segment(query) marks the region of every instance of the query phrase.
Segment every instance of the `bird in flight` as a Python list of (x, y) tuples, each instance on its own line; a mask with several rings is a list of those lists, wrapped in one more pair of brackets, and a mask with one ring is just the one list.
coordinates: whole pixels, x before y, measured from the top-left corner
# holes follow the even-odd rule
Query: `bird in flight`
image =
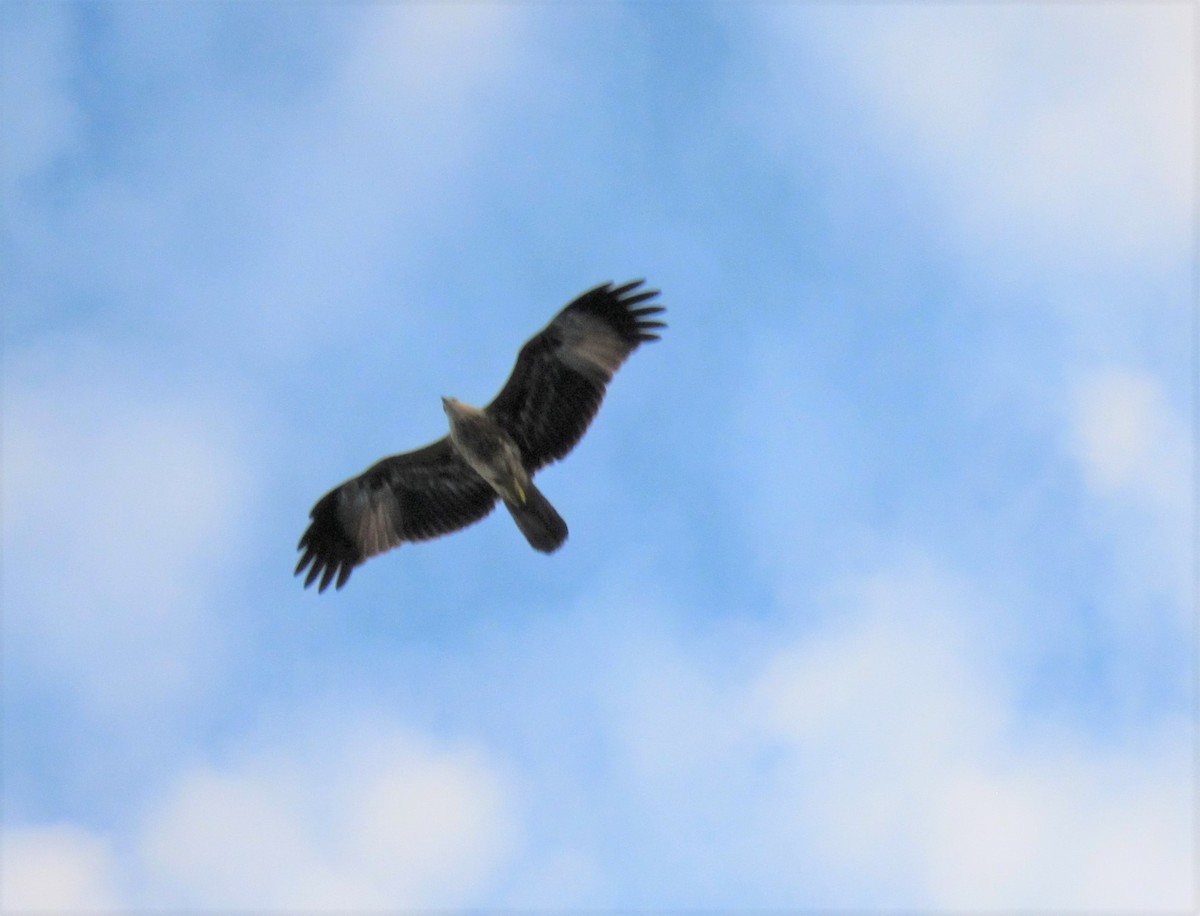
[(369, 558), (408, 541), (428, 540), (460, 529), (484, 518), (501, 499), (532, 548), (548, 554), (560, 548), (568, 534), (567, 524), (532, 481), (533, 473), (568, 454), (581, 438), (597, 412), (614, 373), (642, 342), (656, 340), (665, 323), (651, 317), (665, 310), (659, 305), (641, 305), (659, 294), (657, 290), (642, 290), (640, 279), (615, 287), (610, 282), (585, 292), (562, 309), (548, 325), (523, 345), (508, 381), (491, 403), (480, 409), (448, 397), (442, 398), (450, 434), (420, 449), (384, 459), (324, 495), (310, 511), (311, 522), (298, 544), (301, 555), (294, 574), (307, 570), (305, 588), (318, 579), (321, 593), (335, 580), (339, 590), (355, 568)]

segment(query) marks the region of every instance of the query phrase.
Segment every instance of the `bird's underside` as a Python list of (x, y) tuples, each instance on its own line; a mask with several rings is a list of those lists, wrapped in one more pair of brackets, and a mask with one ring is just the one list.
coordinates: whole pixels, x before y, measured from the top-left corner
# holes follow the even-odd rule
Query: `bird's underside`
[(567, 535), (566, 524), (532, 482), (532, 476), (545, 465), (563, 458), (579, 441), (598, 410), (613, 374), (642, 342), (658, 339), (656, 330), (666, 325), (651, 317), (665, 310), (659, 305), (641, 305), (659, 294), (656, 290), (639, 290), (642, 280), (615, 287), (609, 282), (577, 297), (521, 348), (514, 370), (496, 398), (481, 410), (444, 398), (452, 434), (414, 451), (388, 457), (324, 495), (310, 511), (311, 522), (297, 546), (302, 552), (295, 574), (306, 571), (305, 587), (319, 580), (319, 592), (334, 582), (341, 589), (357, 564), (405, 542), (427, 540), (461, 529), (485, 517), (501, 499), (532, 546), (547, 553), (559, 548)]

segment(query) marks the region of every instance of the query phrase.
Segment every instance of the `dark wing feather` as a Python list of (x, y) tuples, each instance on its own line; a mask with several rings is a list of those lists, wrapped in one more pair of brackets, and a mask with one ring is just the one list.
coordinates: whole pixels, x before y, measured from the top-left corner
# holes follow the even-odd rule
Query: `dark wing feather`
[(649, 317), (665, 310), (659, 306), (634, 307), (658, 295), (658, 290), (637, 291), (644, 281), (637, 280), (615, 288), (610, 282), (588, 291), (567, 305), (548, 325), (521, 348), (514, 370), (502, 390), (486, 409), (514, 439), (520, 449), (525, 467), (531, 472), (566, 455), (581, 438), (600, 407), (607, 385), (619, 367), (642, 342), (659, 339), (654, 331), (666, 325)]
[(371, 557), (408, 541), (428, 540), (459, 529), (487, 516), (497, 500), (493, 489), (463, 461), (446, 437), (420, 450), (383, 459), (361, 475), (338, 486), (319, 500), (309, 514), (312, 520), (297, 546), (304, 551), (295, 571), (298, 576), (308, 566), (305, 588), (320, 577), (319, 591), (324, 591), (336, 575), (336, 588), (342, 588), (354, 567)]

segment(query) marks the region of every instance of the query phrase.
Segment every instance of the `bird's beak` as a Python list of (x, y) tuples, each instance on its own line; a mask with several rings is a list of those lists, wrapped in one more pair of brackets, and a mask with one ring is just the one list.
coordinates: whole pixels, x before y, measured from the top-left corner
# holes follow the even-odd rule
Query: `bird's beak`
[(451, 416), (454, 412), (454, 406), (455, 404), (454, 399), (446, 397), (441, 397), (444, 412)]

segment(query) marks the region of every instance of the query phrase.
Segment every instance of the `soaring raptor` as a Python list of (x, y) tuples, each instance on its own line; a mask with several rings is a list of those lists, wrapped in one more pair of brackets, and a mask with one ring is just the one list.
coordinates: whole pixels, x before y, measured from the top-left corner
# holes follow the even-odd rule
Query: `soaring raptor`
[(463, 528), (485, 517), (500, 498), (532, 547), (547, 554), (559, 548), (567, 537), (567, 525), (530, 478), (538, 469), (567, 455), (581, 438), (599, 408), (613, 374), (642, 342), (657, 339), (664, 322), (650, 318), (665, 309), (643, 303), (658, 295), (658, 290), (640, 290), (642, 280), (615, 287), (609, 282), (580, 295), (522, 347), (511, 376), (495, 399), (481, 410), (451, 398), (442, 399), (450, 430), (449, 435), (420, 449), (384, 459), (321, 497), (310, 513), (311, 522), (297, 545), (303, 552), (294, 574), (307, 570), (305, 588), (318, 579), (322, 593), (335, 578), (340, 590), (354, 568), (370, 557), (409, 541), (427, 540)]

